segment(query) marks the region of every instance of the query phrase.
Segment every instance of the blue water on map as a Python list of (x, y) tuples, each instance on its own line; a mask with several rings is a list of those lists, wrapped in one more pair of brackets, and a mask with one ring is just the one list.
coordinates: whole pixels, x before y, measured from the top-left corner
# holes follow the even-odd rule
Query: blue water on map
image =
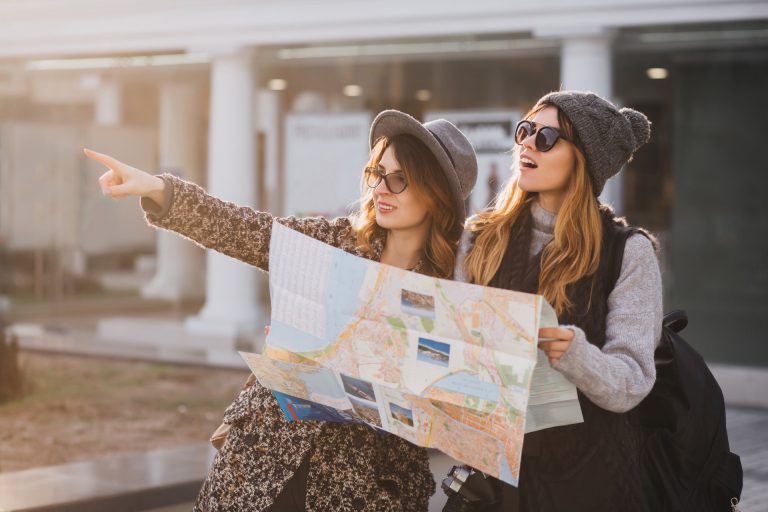
[(516, 486), (518, 485), (518, 480), (513, 477), (508, 461), (505, 455), (503, 453), (501, 457), (500, 480), (501, 480)]
[(270, 331), (268, 339), (270, 344), (294, 352), (302, 352), (320, 349), (327, 345), (327, 341), (297, 329), (293, 327), (272, 319), (271, 322)]
[(499, 386), (495, 383), (482, 381), (472, 374), (467, 372), (458, 372), (449, 375), (436, 382), (434, 386), (445, 390), (458, 392), (489, 401), (498, 402), (500, 398)]
[(343, 388), (336, 379), (333, 373), (330, 369), (325, 368), (309, 373), (299, 372), (298, 377), (306, 384), (307, 388), (316, 393), (320, 393), (333, 398), (345, 398), (345, 392)]
[(327, 421), (348, 423), (346, 422), (365, 424), (360, 418), (356, 417), (353, 412), (339, 410), (282, 393), (273, 390), (272, 392), (281, 408), (288, 422), (306, 420)]
[(355, 319), (355, 314), (360, 305), (359, 294), (370, 262), (362, 258), (340, 251), (334, 251), (330, 266), (326, 289), (327, 306), (326, 315), (326, 337), (328, 342), (336, 339), (347, 325)]

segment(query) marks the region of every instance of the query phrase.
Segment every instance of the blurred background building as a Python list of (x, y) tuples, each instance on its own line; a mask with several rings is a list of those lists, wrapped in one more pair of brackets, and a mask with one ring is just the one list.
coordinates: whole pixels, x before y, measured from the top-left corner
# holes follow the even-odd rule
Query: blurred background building
[[(268, 319), (263, 277), (244, 265), (217, 254), (203, 252), (179, 238), (146, 227), (135, 202), (103, 199), (95, 182), (100, 170), (82, 156), (81, 147), (90, 147), (152, 172), (171, 172), (201, 184), (216, 196), (280, 214), (342, 214), (358, 196), (370, 120), (380, 109), (397, 108), (422, 119), (447, 116), (470, 135), (481, 158), (481, 177), (470, 205), (481, 208), (509, 175), (511, 128), (540, 95), (559, 88), (588, 89), (647, 113), (654, 125), (652, 140), (602, 196), (633, 222), (648, 227), (662, 238), (666, 309), (686, 308), (692, 321), (685, 334), (718, 370), (725, 388), (731, 382), (757, 384), (750, 399), (764, 402), (768, 381), (768, 208), (763, 196), (768, 189), (768, 160), (762, 152), (768, 136), (768, 3), (764, 0), (647, 0), (407, 2), (191, 0), (115, 1), (0, 0), (0, 249), (2, 286), (11, 299), (29, 294), (63, 301), (85, 289), (122, 288), (139, 290), (146, 297), (174, 301), (204, 297), (202, 309), (177, 327), (191, 336), (214, 337), (224, 344), (258, 330)], [(135, 326), (108, 319), (99, 327), (104, 338), (119, 336)]]

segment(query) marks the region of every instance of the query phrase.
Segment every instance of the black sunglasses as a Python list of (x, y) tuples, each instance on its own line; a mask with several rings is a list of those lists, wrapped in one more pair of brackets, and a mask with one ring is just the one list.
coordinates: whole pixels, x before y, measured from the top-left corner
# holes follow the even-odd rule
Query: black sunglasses
[(375, 188), (384, 180), (386, 188), (393, 194), (400, 194), (407, 188), (408, 184), (405, 175), (401, 172), (385, 173), (382, 169), (370, 167), (366, 167), (365, 170), (365, 181), (368, 187)]
[(516, 143), (522, 145), (523, 141), (535, 133), (534, 145), (536, 149), (541, 152), (549, 151), (556, 143), (559, 139), (568, 140), (560, 131), (553, 127), (540, 125), (536, 129), (536, 123), (529, 120), (522, 120), (516, 125), (515, 138)]

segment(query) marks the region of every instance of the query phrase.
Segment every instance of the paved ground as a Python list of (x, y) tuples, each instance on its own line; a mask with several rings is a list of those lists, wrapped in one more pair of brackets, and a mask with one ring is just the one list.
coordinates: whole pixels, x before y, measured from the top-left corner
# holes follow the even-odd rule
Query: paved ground
[(768, 410), (752, 409), (729, 408), (727, 412), (727, 419), (730, 443), (732, 451), (740, 456), (744, 473), (744, 486), (741, 503), (738, 508), (743, 512), (768, 512)]
[[(733, 451), (741, 457), (744, 474), (744, 486), (741, 503), (737, 506), (740, 512), (768, 512), (768, 410), (758, 409), (728, 408), (727, 417), (730, 443)], [(156, 510), (151, 512), (185, 512), (191, 510), (191, 503)], [(440, 490), (437, 495), (433, 498), (429, 512), (440, 512), (443, 503), (442, 494)], [(442, 478), (443, 474), (436, 474), (434, 479), (438, 480)], [(442, 466), (442, 460), (437, 465)]]
[[(189, 500), (196, 494), (200, 481), (213, 457), (213, 451), (206, 442), (181, 448), (141, 454), (121, 455), (63, 466), (54, 466), (0, 475), (0, 510), (60, 510), (57, 504), (70, 503), (66, 510), (146, 510), (149, 503), (172, 503), (178, 500)], [(728, 408), (729, 438), (733, 451), (741, 456), (744, 473), (744, 489), (738, 510), (742, 512), (768, 512), (768, 410), (758, 409)], [(436, 451), (431, 458), (435, 479), (440, 482), (452, 462)], [(149, 512), (180, 512), (190, 510), (192, 503), (187, 501), (176, 505), (153, 509)], [(429, 512), (440, 512), (446, 498), (440, 490), (430, 502)], [(94, 498), (100, 499), (105, 508), (94, 502)], [(90, 507), (82, 508), (72, 504), (77, 502)]]

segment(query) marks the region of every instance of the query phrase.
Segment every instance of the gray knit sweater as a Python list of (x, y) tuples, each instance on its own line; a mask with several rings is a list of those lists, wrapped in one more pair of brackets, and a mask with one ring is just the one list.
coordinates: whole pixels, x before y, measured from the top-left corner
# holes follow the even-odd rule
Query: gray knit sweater
[[(575, 335), (568, 350), (553, 366), (598, 406), (613, 412), (625, 412), (636, 406), (650, 391), (655, 381), (654, 350), (660, 338), (662, 319), (662, 286), (659, 266), (653, 246), (645, 236), (634, 234), (627, 240), (620, 275), (616, 284), (608, 299), (608, 314), (606, 324), (606, 341), (602, 349), (588, 342), (583, 330), (575, 326), (563, 326), (572, 330)], [(533, 229), (530, 256), (536, 255), (553, 237), (556, 216), (534, 203), (532, 210)]]

